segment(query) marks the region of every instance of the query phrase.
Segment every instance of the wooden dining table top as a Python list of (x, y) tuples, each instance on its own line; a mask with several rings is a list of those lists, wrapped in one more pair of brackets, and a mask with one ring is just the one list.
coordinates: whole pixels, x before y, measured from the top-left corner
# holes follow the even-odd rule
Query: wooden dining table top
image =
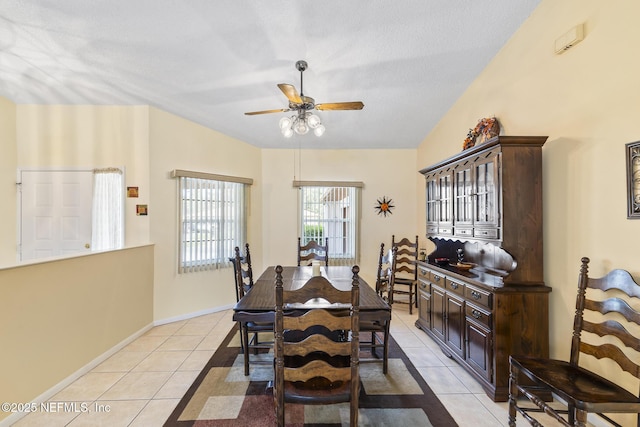
[[(269, 266), (255, 282), (250, 291), (241, 298), (234, 308), (236, 312), (243, 311), (252, 312), (275, 311), (275, 266)], [(388, 311), (390, 316), (391, 306), (379, 296), (374, 289), (369, 286), (363, 278), (359, 276), (360, 300), (359, 308), (361, 313), (365, 311)], [(285, 290), (294, 290), (303, 286), (312, 276), (312, 266), (284, 266), (282, 274), (283, 280), (283, 286)], [(320, 270), (322, 276), (328, 279), (334, 287), (343, 290), (351, 290), (353, 277), (351, 267), (345, 266), (322, 266)]]

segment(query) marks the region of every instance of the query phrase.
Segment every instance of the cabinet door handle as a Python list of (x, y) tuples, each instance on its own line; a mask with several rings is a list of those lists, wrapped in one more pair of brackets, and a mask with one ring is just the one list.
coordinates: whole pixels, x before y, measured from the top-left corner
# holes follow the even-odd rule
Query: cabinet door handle
[(479, 300), (481, 298), (481, 294), (477, 291), (473, 290), (471, 291), (471, 295), (474, 299)]
[(439, 282), (441, 278), (440, 276), (434, 275), (434, 280), (435, 282)]
[(422, 283), (420, 283), (420, 287), (423, 289), (426, 289), (426, 284)]
[(457, 283), (453, 282), (451, 282), (451, 288), (455, 290), (458, 289), (459, 285)]
[(477, 320), (479, 320), (482, 316), (482, 314), (477, 310), (473, 309), (472, 312), (472, 316)]

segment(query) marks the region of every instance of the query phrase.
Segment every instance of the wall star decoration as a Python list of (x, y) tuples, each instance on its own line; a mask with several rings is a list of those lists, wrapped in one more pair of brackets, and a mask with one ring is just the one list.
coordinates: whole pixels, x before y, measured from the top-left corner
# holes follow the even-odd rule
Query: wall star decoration
[(393, 202), (391, 198), (387, 199), (385, 195), (381, 199), (377, 199), (377, 205), (373, 208), (377, 210), (378, 215), (382, 215), (387, 216), (387, 214), (392, 214), (391, 209), (395, 207), (396, 206), (392, 205)]

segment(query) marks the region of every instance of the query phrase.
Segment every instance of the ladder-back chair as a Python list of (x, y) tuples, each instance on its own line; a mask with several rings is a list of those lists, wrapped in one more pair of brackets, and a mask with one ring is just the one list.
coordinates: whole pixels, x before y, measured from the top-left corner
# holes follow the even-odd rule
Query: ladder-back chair
[(328, 238), (325, 238), (325, 242), (324, 246), (314, 240), (310, 241), (304, 245), (301, 244), (301, 239), (299, 236), (298, 241), (298, 259), (297, 264), (298, 266), (305, 265), (311, 265), (312, 261), (317, 260), (324, 262), (325, 267), (329, 265), (328, 250)]
[[(409, 313), (412, 314), (413, 306), (417, 307), (418, 300), (417, 295), (417, 267), (416, 262), (418, 259), (418, 237), (416, 234), (414, 242), (407, 238), (403, 238), (397, 242), (395, 240), (395, 235), (392, 235), (392, 248), (397, 247), (394, 274), (395, 272), (394, 285), (390, 293), (390, 303), (400, 303), (409, 305)], [(407, 297), (407, 300), (403, 299), (396, 300), (395, 295), (402, 295)]]
[(276, 419), (279, 426), (284, 426), (285, 416), (285, 403), (324, 404), (350, 402), (350, 426), (357, 426), (358, 419), (359, 385), (359, 267), (354, 265), (351, 290), (345, 291), (335, 288), (324, 276), (311, 277), (301, 288), (294, 290), (283, 290), (282, 266), (276, 266), (275, 365), (274, 395), (276, 411)]
[[(516, 414), (520, 414), (532, 425), (542, 425), (532, 416), (533, 412), (545, 412), (566, 426), (586, 426), (588, 413), (598, 414), (612, 424), (620, 426), (609, 417), (615, 413), (636, 413), (634, 425), (640, 426), (640, 400), (638, 396), (638, 382), (634, 380), (636, 393), (632, 393), (617, 383), (615, 373), (608, 372), (606, 378), (584, 367), (582, 355), (592, 356), (589, 361), (609, 359), (617, 364), (621, 375), (625, 371), (640, 380), (640, 366), (637, 361), (640, 350), (640, 313), (638, 309), (640, 301), (640, 287), (626, 270), (614, 270), (599, 279), (587, 276), (589, 259), (585, 257), (580, 270), (569, 361), (535, 358), (510, 355), (509, 426), (516, 426)], [(541, 392), (550, 392), (567, 405), (555, 410), (540, 397)], [(537, 406), (526, 407), (518, 402), (519, 395), (525, 397)], [(524, 376), (533, 383), (519, 383)]]
[[(360, 314), (360, 329), (361, 335), (360, 344), (360, 348), (370, 350), (372, 356), (377, 359), (378, 355), (377, 350), (382, 349), (382, 355), (383, 373), (386, 374), (388, 370), (388, 353), (390, 330), (390, 319), (382, 322), (378, 319), (369, 319), (365, 311)], [(384, 247), (384, 243), (382, 243), (380, 249), (376, 286), (377, 293), (385, 300), (389, 302), (389, 291), (394, 282), (394, 268), (396, 248), (389, 251), (385, 254)], [(363, 338), (366, 334), (367, 338)]]
[[(249, 375), (249, 350), (252, 349), (257, 355), (261, 349), (266, 350), (273, 348), (273, 313), (252, 313), (252, 321), (238, 322), (240, 331), (241, 347), (243, 352), (244, 362), (244, 371), (245, 375)], [(249, 244), (245, 243), (245, 255), (241, 256), (239, 247), (235, 247), (234, 267), (237, 302), (253, 288), (253, 277)], [(260, 338), (260, 334), (265, 335), (269, 337), (261, 342)]]

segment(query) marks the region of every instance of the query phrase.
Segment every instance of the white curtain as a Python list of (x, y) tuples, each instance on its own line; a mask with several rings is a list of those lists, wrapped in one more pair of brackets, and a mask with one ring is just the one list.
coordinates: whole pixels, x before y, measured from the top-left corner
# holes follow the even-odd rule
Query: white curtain
[(94, 169), (94, 185), (92, 209), (92, 242), (91, 246), (93, 251), (111, 250), (122, 248), (124, 244), (124, 217), (123, 206), (124, 198), (123, 173), (120, 169), (114, 168)]

